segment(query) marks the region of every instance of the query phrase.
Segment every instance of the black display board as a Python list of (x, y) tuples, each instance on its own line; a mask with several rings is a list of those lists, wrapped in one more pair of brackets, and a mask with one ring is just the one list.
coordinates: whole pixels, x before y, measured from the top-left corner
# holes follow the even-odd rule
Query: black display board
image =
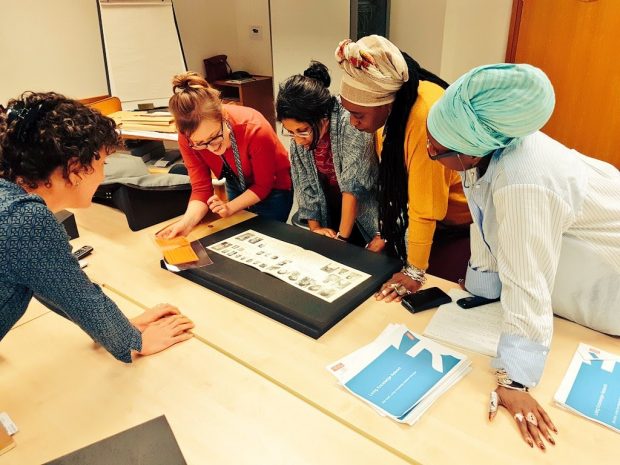
[(397, 259), (310, 232), (305, 229), (258, 217), (250, 219), (199, 240), (205, 247), (251, 229), (274, 238), (314, 251), (330, 259), (371, 275), (371, 277), (331, 303), (300, 290), (268, 274), (209, 250), (208, 252), (214, 264), (202, 268), (182, 271), (177, 274), (234, 300), (307, 335), (317, 339), (379, 289), (383, 283), (402, 267), (401, 262)]
[(158, 465), (186, 465), (186, 462), (180, 450), (173, 433), (165, 417), (161, 416), (102, 440), (59, 458), (46, 463), (45, 465), (133, 465), (139, 464)]

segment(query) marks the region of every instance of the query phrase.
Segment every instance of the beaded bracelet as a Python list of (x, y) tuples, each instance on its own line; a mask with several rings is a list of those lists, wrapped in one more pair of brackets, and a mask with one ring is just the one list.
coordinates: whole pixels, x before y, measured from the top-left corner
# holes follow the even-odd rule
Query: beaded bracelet
[(402, 270), (401, 272), (413, 280), (418, 282), (423, 285), (426, 281), (425, 271), (414, 266), (407, 264)]

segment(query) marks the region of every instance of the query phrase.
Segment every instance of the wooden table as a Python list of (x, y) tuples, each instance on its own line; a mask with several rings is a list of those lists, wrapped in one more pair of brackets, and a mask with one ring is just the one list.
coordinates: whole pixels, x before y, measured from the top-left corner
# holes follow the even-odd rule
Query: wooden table
[[(473, 371), (438, 400), (416, 425), (409, 427), (384, 418), (343, 389), (325, 369), (326, 365), (372, 340), (390, 323), (403, 323), (415, 332), (422, 333), (433, 312), (411, 315), (398, 304), (386, 304), (369, 299), (318, 340), (312, 339), (216, 293), (159, 268), (159, 254), (150, 237), (161, 225), (134, 233), (129, 231), (120, 213), (102, 206), (95, 205), (87, 210), (75, 212), (82, 241), (96, 247), (88, 271), (93, 279), (104, 283), (146, 305), (167, 301), (179, 306), (196, 324), (196, 333), (214, 348), (322, 412), (408, 462), (438, 465), (457, 463), (496, 463), (520, 465), (526, 463), (563, 464), (580, 463), (615, 464), (620, 453), (620, 440), (617, 433), (556, 407), (552, 398), (579, 342), (584, 342), (615, 353), (620, 352), (620, 341), (560, 319), (555, 318), (555, 334), (544, 377), (535, 391), (536, 398), (550, 414), (559, 430), (557, 445), (544, 452), (527, 447), (517, 432), (514, 420), (502, 409), (493, 424), (487, 422), (488, 395), (495, 385), (488, 357), (472, 353)], [(246, 213), (202, 227), (203, 232), (214, 232), (250, 215)], [(431, 278), (429, 284), (448, 289), (455, 284)]]
[[(0, 345), (0, 411), (6, 410), (21, 430), (15, 436), (17, 447), (0, 457), (0, 465), (22, 465), (39, 464), (70, 452), (165, 413), (188, 464), (275, 464), (356, 463), (400, 465), (404, 462), (276, 386), (195, 339), (177, 345), (159, 354), (138, 358), (131, 366), (118, 362), (73, 324), (33, 302), (27, 313), (39, 316), (11, 330)], [(141, 311), (118, 296), (112, 296), (128, 315), (137, 315)]]

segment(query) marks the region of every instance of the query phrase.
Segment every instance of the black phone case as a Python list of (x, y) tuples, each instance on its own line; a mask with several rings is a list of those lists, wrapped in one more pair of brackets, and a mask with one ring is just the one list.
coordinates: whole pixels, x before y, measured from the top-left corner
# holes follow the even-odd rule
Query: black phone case
[(464, 309), (470, 309), (490, 303), (498, 301), (500, 299), (489, 299), (478, 296), (474, 296), (470, 297), (466, 297), (458, 300), (456, 302), (458, 306)]
[(416, 293), (404, 296), (401, 303), (406, 309), (412, 313), (417, 313), (429, 309), (437, 307), (444, 304), (452, 302), (452, 298), (441, 290), (441, 294), (434, 295), (436, 294), (438, 288), (429, 288)]

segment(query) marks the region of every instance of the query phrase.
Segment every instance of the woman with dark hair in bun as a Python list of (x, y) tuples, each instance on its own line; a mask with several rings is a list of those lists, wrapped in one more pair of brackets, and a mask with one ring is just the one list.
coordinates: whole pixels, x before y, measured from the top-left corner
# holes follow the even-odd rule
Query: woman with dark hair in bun
[(363, 246), (370, 242), (378, 230), (378, 205), (376, 197), (378, 164), (371, 135), (357, 131), (350, 123), (350, 115), (329, 91), (330, 77), (327, 69), (323, 64), (313, 61), (303, 75), (294, 75), (281, 84), (276, 104), (277, 119), (282, 123), (284, 134), (292, 137), (290, 148), (293, 180), (299, 203), (299, 218), (307, 221), (311, 231), (332, 238), (339, 239)]
[(52, 213), (62, 209), (88, 207), (96, 189), (103, 180), (105, 159), (121, 143), (113, 120), (79, 103), (54, 93), (25, 93), (19, 98), (8, 102), (7, 110), (0, 108), (0, 255), (4, 264), (0, 269), (0, 340), (26, 311), (33, 294), (49, 304), (53, 311), (74, 322), (115, 357), (124, 362), (131, 362), (133, 353), (152, 354), (192, 337), (190, 330), (195, 325), (172, 306), (162, 303), (129, 321), (118, 308), (86, 275), (73, 255), (64, 230)]
[[(186, 212), (182, 219), (161, 232), (159, 236), (170, 238), (180, 235), (185, 235), (211, 210), (222, 217), (227, 217), (241, 210), (246, 209), (266, 218), (284, 222), (288, 219), (293, 199), (289, 157), (268, 121), (256, 110), (238, 105), (223, 104), (218, 91), (210, 86), (204, 78), (193, 72), (187, 72), (173, 77), (173, 94), (169, 102), (170, 111), (174, 115), (179, 134), (179, 145), (192, 185), (192, 192)], [(211, 172), (219, 179), (225, 178), (228, 199), (221, 199), (215, 195), (211, 179)]]

